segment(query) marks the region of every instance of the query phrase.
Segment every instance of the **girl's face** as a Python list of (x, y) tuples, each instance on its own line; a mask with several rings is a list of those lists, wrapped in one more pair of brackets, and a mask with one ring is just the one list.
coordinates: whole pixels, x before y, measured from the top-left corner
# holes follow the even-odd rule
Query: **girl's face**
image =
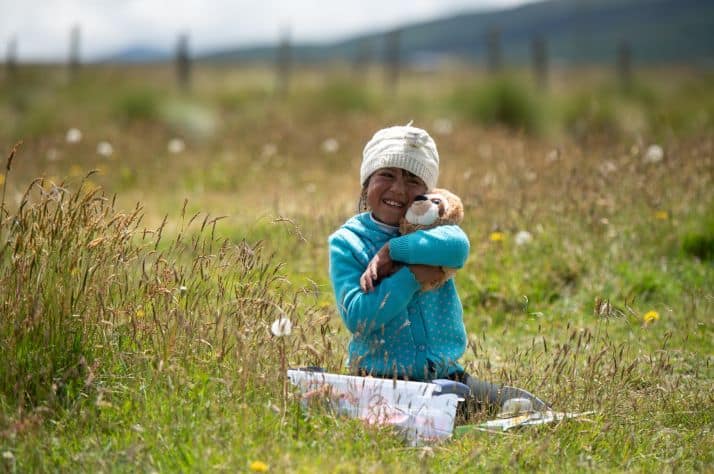
[(392, 167), (388, 168), (382, 168), (373, 173), (369, 179), (367, 187), (367, 203), (376, 219), (388, 225), (398, 225), (400, 220), (405, 214), (409, 205), (413, 202), (415, 197), (428, 191), (426, 184), (417, 176), (400, 168)]

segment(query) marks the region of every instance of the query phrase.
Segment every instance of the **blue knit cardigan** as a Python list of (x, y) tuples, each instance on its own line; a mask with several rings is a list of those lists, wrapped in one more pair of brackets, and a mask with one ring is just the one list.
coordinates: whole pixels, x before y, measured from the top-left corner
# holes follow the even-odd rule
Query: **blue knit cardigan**
[(329, 237), (330, 277), (340, 315), (351, 334), (348, 363), (353, 372), (385, 377), (407, 378), (413, 380), (426, 380), (444, 377), (463, 368), (457, 362), (465, 351), (467, 339), (462, 316), (462, 307), (453, 279), (434, 291), (422, 292), (419, 283), (407, 266), (379, 282), (374, 291), (364, 294), (359, 285), (359, 279), (371, 259), (384, 244), (389, 241), (391, 259), (406, 264), (422, 264), (461, 268), (467, 260), (470, 245), (468, 238), (459, 226), (447, 225), (399, 236), (398, 229), (377, 223), (369, 213), (362, 213), (351, 218)]

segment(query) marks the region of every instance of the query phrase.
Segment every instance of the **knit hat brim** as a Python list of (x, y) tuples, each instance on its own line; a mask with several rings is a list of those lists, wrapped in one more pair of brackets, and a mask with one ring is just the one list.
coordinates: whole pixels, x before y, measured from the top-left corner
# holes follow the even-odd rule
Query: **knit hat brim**
[(364, 185), (371, 175), (380, 168), (394, 167), (407, 170), (422, 179), (429, 190), (433, 189), (437, 183), (439, 172), (439, 155), (433, 140), (426, 131), (415, 127), (407, 126), (396, 126), (383, 129), (377, 132), (364, 148), (360, 174), (361, 184)]

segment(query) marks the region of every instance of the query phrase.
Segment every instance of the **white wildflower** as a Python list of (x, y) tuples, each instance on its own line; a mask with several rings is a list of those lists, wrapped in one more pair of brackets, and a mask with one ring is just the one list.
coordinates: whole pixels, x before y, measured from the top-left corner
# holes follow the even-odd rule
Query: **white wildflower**
[(114, 152), (113, 147), (109, 142), (103, 141), (99, 143), (98, 143), (97, 147), (96, 152), (100, 155), (107, 158), (111, 156)]
[(664, 151), (661, 146), (655, 144), (648, 147), (644, 155), (643, 159), (645, 163), (657, 163), (661, 161), (664, 157)]
[(325, 140), (324, 140), (321, 146), (323, 152), (330, 154), (337, 152), (339, 149), (339, 142), (334, 138), (329, 138)]
[(433, 128), (436, 133), (442, 135), (450, 135), (453, 131), (453, 124), (451, 120), (447, 118), (437, 118), (433, 123)]
[(14, 455), (11, 451), (4, 451), (2, 454), (3, 459), (11, 460), (15, 458)]
[(559, 160), (560, 158), (560, 150), (556, 148), (557, 149), (553, 149), (547, 153), (546, 158), (546, 162), (551, 163), (552, 163)]
[(56, 161), (60, 159), (60, 155), (57, 149), (53, 148), (49, 148), (46, 154), (46, 159), (49, 161)]
[(613, 161), (607, 160), (600, 164), (599, 169), (601, 173), (601, 174), (606, 175), (610, 174), (614, 172), (619, 168), (617, 166)]
[(183, 140), (179, 138), (174, 138), (168, 141), (167, 148), (168, 152), (172, 154), (177, 154), (182, 153), (185, 149), (185, 144)]
[(71, 128), (67, 131), (66, 136), (66, 142), (69, 143), (78, 143), (81, 141), (82, 137), (82, 133), (79, 129), (75, 128)]
[(262, 148), (261, 154), (264, 158), (268, 158), (273, 156), (277, 154), (278, 150), (277, 146), (275, 144), (271, 143), (266, 143)]
[(271, 326), (271, 331), (274, 336), (279, 337), (290, 336), (292, 328), (292, 323), (287, 317), (281, 317), (273, 322)]
[(529, 243), (533, 240), (532, 234), (529, 232), (525, 230), (521, 230), (515, 235), (514, 240), (515, 244), (519, 246), (525, 245)]
[(182, 294), (185, 294), (187, 291), (187, 287), (183, 285), (182, 284), (179, 288), (179, 292)]

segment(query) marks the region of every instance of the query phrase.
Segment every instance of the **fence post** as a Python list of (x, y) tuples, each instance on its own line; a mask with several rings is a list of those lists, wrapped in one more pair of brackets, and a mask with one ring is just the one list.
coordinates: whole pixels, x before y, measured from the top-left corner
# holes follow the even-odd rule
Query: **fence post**
[(10, 78), (10, 79), (14, 78), (17, 72), (17, 38), (13, 36), (9, 41), (7, 46), (6, 57), (6, 77)]
[(79, 24), (72, 27), (70, 34), (70, 38), (69, 69), (70, 78), (74, 78), (77, 74), (79, 70), (80, 64), (80, 50), (81, 34)]
[(365, 38), (360, 43), (354, 58), (353, 67), (353, 73), (355, 77), (363, 78), (368, 70), (372, 59), (372, 44), (369, 39)]
[(623, 39), (619, 42), (617, 53), (617, 72), (620, 84), (624, 89), (628, 89), (631, 85), (632, 76), (631, 55), (631, 49), (628, 41)]
[(547, 48), (545, 40), (542, 35), (536, 35), (532, 41), (532, 47), (533, 69), (535, 80), (538, 87), (543, 90), (547, 89), (548, 83), (548, 67)]
[(190, 87), (191, 62), (189, 52), (189, 41), (188, 34), (183, 33), (179, 35), (176, 52), (176, 69), (178, 84), (182, 89), (186, 90)]
[(288, 94), (290, 83), (290, 79), (292, 64), (292, 55), (289, 29), (286, 28), (283, 32), (277, 53), (277, 67), (276, 71), (277, 75), (276, 82), (278, 95), (284, 96)]
[(492, 27), (487, 34), (487, 63), (489, 71), (494, 74), (500, 72), (502, 65), (501, 40), (500, 35), (500, 29), (497, 27)]
[(401, 29), (395, 29), (386, 33), (385, 42), (385, 56), (386, 76), (387, 88), (390, 93), (396, 93), (399, 79), (400, 65), (400, 43)]

